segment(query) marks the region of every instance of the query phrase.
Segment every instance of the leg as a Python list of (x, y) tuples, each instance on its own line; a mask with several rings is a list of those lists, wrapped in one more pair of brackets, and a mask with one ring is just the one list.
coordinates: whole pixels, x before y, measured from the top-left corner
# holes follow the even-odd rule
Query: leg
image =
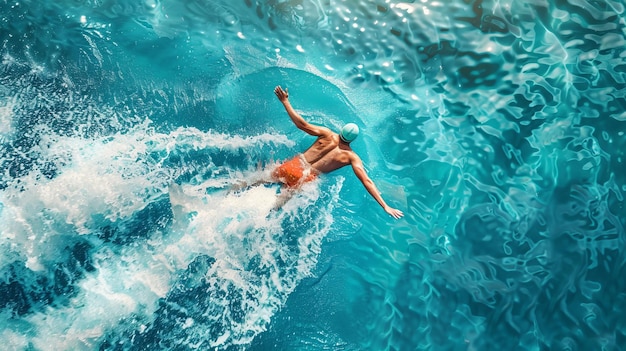
[(280, 194), (279, 194), (275, 203), (272, 209), (273, 210), (277, 210), (281, 208), (288, 201), (295, 195), (296, 190), (294, 189), (283, 187)]
[(227, 194), (240, 192), (255, 186), (264, 184), (281, 183), (280, 180), (274, 178), (273, 173), (268, 177), (264, 177), (257, 180), (249, 184), (248, 181), (244, 180), (239, 181), (236, 185), (232, 185)]

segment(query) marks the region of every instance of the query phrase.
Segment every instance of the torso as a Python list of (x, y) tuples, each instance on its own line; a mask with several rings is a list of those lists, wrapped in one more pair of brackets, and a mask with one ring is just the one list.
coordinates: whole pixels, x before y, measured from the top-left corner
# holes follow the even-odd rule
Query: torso
[(318, 137), (314, 144), (309, 147), (303, 154), (306, 160), (313, 168), (322, 173), (327, 173), (348, 165), (352, 162), (353, 152), (349, 145), (340, 141), (338, 134), (332, 133), (331, 135)]

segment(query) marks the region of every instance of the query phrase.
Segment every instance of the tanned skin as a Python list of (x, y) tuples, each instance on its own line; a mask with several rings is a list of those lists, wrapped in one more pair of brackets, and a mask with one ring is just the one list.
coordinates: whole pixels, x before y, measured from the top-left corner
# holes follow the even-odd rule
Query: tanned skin
[(400, 218), (404, 215), (402, 211), (388, 206), (383, 199), (374, 183), (368, 176), (364, 168), (360, 157), (351, 149), (350, 144), (342, 140), (338, 134), (325, 127), (313, 125), (309, 123), (300, 115), (294, 110), (289, 101), (288, 91), (278, 86), (273, 90), (278, 99), (283, 105), (290, 118), (296, 127), (310, 135), (317, 137), (316, 141), (303, 153), (304, 158), (315, 170), (321, 173), (328, 173), (348, 165), (351, 165), (355, 174), (364, 186), (368, 192), (389, 215), (396, 219)]

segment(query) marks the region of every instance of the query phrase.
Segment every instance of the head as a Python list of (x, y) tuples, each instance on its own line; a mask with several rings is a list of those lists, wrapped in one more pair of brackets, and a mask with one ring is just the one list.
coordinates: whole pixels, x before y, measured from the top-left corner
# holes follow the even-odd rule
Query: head
[(349, 123), (345, 125), (344, 125), (341, 130), (339, 134), (340, 135), (340, 139), (346, 143), (350, 143), (354, 140), (356, 139), (359, 134), (359, 129), (357, 125), (353, 123)]

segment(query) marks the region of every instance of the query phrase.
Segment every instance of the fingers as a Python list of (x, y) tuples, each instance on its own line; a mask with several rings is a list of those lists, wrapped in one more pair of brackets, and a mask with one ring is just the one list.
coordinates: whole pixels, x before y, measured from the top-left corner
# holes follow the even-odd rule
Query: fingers
[(276, 86), (274, 90), (275, 95), (280, 99), (282, 100), (284, 98), (288, 98), (288, 89), (284, 90), (283, 90), (281, 86)]
[(389, 212), (390, 215), (395, 219), (399, 219), (404, 216), (403, 212), (399, 210), (395, 209), (391, 209)]

